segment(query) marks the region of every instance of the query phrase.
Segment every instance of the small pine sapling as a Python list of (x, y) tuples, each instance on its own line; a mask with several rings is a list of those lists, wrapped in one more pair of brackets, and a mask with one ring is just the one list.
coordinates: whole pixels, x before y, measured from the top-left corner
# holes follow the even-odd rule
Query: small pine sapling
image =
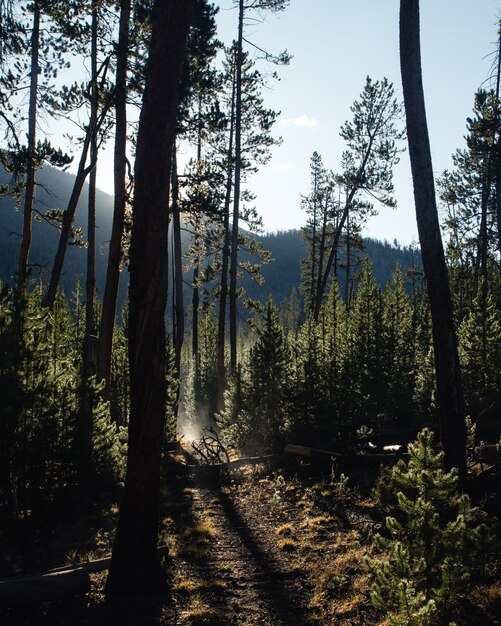
[(391, 470), (389, 479), (396, 494), (394, 513), (386, 518), (387, 536), (375, 535), (375, 547), (382, 555), (377, 559), (367, 559), (367, 565), (372, 576), (371, 599), (375, 607), (384, 611), (390, 625), (422, 626), (447, 623), (458, 607), (459, 601), (469, 591), (473, 572), (478, 564), (480, 552), (491, 540), (490, 532), (484, 524), (479, 523), (479, 511), (472, 507), (468, 496), (457, 493), (458, 477), (456, 469), (446, 473), (443, 468), (443, 452), (437, 452), (433, 446), (433, 433), (425, 428), (413, 444), (409, 444), (409, 460), (407, 464), (402, 462)]

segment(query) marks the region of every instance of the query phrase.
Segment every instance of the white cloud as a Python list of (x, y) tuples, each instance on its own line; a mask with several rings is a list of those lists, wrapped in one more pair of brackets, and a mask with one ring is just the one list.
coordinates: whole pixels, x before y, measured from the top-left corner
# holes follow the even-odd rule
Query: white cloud
[(294, 118), (289, 118), (283, 119), (279, 121), (279, 125), (286, 126), (292, 126), (304, 128), (313, 128), (319, 125), (320, 122), (318, 120), (311, 118), (304, 114)]
[(293, 164), (284, 162), (272, 162), (271, 164), (271, 168), (276, 171), (287, 171), (294, 170), (295, 166)]

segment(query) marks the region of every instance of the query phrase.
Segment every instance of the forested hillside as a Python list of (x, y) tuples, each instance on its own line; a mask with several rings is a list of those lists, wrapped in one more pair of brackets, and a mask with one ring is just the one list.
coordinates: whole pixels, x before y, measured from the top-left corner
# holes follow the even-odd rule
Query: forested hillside
[[(289, 297), (293, 288), (299, 293), (301, 278), (301, 262), (307, 256), (307, 245), (299, 229), (254, 236), (271, 255), (272, 262), (263, 266), (261, 272), (265, 280), (264, 285), (259, 285), (248, 276), (243, 276), (242, 283), (249, 297), (265, 303), (270, 294), (278, 305), (285, 298)], [(52, 209), (64, 209), (70, 197), (75, 176), (46, 166), (39, 173), (36, 202), (37, 216), (34, 222), (31, 263), (31, 276), (35, 285), (39, 280), (47, 284), (56, 251), (59, 235), (58, 225), (49, 223), (42, 217)], [(4, 195), (0, 200), (0, 279), (5, 284), (12, 284), (15, 275), (22, 225), (22, 213), (13, 196)], [(365, 237), (359, 256), (358, 269), (363, 258), (367, 256), (371, 259), (375, 278), (381, 287), (391, 280), (392, 273), (397, 265), (404, 271), (420, 263), (417, 251)], [(80, 245), (71, 246), (68, 250), (60, 285), (68, 297), (74, 292), (78, 278), (82, 283), (86, 270), (86, 237), (86, 207), (88, 200), (88, 187), (84, 185), (75, 216), (74, 228), (81, 229)], [(113, 198), (98, 189), (96, 201), (96, 288), (98, 296), (102, 296), (104, 288), (113, 210)], [(127, 272), (124, 267), (119, 298), (119, 311), (126, 296)], [(185, 254), (193, 238), (189, 232), (183, 232), (183, 249)], [(12, 185), (12, 179), (2, 170), (0, 185)], [(189, 301), (190, 289), (190, 279), (188, 271), (184, 287), (186, 300)], [(344, 293), (346, 273), (340, 269), (338, 277), (341, 289)]]
[[(60, 233), (59, 224), (49, 222), (43, 217), (53, 209), (65, 210), (69, 201), (75, 179), (74, 175), (58, 170), (47, 165), (40, 172), (36, 192), (36, 211), (33, 227), (33, 234), (31, 264), (31, 276), (35, 284), (39, 280), (46, 284), (53, 264)], [(19, 249), (22, 231), (22, 208), (16, 199), (7, 193), (0, 198), (0, 279), (6, 284), (12, 284), (16, 273)], [(78, 202), (74, 225), (76, 229), (82, 229), (79, 238), (80, 244), (69, 247), (60, 284), (69, 297), (75, 288), (77, 277), (82, 280), (85, 275), (85, 250), (86, 238), (84, 234), (87, 228), (86, 208), (88, 203), (88, 186), (85, 185)], [(96, 289), (102, 294), (106, 272), (107, 255), (113, 214), (113, 198), (98, 189), (96, 200), (97, 212), (96, 235)], [(13, 186), (12, 178), (4, 170), (0, 168), (0, 184)], [(120, 295), (123, 302), (125, 288)]]

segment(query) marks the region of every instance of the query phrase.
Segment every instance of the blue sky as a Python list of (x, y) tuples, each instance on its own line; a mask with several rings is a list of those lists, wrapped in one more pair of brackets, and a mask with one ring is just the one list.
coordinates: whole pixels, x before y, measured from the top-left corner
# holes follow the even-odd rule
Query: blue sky
[[(394, 83), (397, 95), (401, 94), (398, 45), (399, 0), (291, 0), (290, 7), (278, 15), (269, 14), (264, 23), (247, 28), (246, 38), (275, 53), (287, 49), (293, 56), (290, 66), (278, 69), (282, 79), (264, 94), (266, 105), (282, 112), (274, 133), (283, 137), (283, 145), (274, 149), (272, 161), (250, 180), (250, 186), (257, 195), (256, 204), (268, 230), (295, 228), (303, 224), (305, 217), (300, 208), (300, 194), (309, 192), (309, 158), (315, 149), (321, 154), (327, 168), (337, 171), (343, 146), (338, 129), (351, 116), (349, 107), (362, 91), (367, 74), (376, 80), (385, 76)], [(497, 36), (497, 22), (501, 7), (499, 0), (421, 0), (421, 25), (423, 75), (434, 166), (437, 175), (451, 166), (451, 154), (463, 144), (466, 117), (471, 113), (474, 92), (488, 78)], [(395, 173), (395, 183), (398, 206), (396, 210), (385, 209), (368, 223), (364, 233), (381, 239), (396, 240), (408, 244), (417, 239), (408, 154), (404, 153)], [(237, 13), (231, 0), (219, 2), (219, 37), (227, 44), (236, 36)]]

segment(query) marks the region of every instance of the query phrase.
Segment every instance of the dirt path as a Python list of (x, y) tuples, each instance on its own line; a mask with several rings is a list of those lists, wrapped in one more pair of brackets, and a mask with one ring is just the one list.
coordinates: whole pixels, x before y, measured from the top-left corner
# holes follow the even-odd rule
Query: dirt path
[[(184, 503), (183, 511), (178, 511), (178, 522), (185, 527), (176, 538), (172, 563), (173, 571), (174, 603), (176, 607), (176, 624), (217, 624), (286, 626), (306, 623), (306, 608), (300, 604), (305, 582), (302, 575), (288, 560), (276, 558), (270, 547), (278, 541), (274, 531), (277, 519), (267, 520), (266, 509), (258, 511), (242, 505), (242, 487), (230, 481), (224, 484), (215, 477), (203, 480), (188, 477), (180, 481), (171, 497)], [(177, 526), (176, 520), (168, 519), (171, 526)], [(169, 511), (169, 500), (164, 510)], [(256, 525), (256, 513), (260, 523)]]

